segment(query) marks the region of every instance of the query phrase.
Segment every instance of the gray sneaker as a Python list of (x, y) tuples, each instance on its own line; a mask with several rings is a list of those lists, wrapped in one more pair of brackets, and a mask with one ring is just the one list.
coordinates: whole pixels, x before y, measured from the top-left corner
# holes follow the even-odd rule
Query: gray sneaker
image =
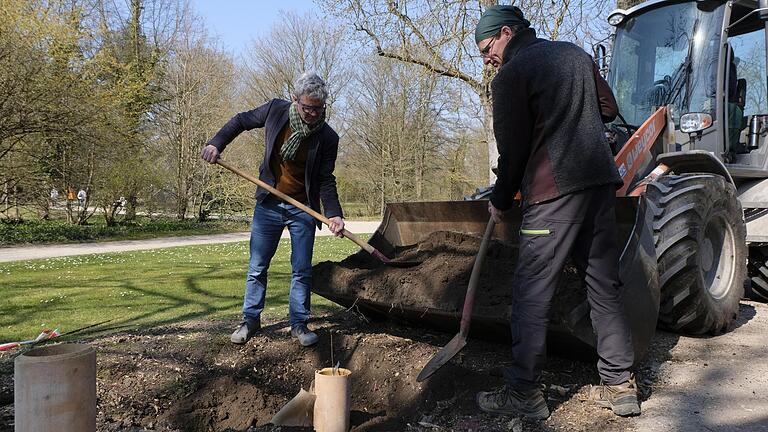
[(296, 338), (302, 346), (307, 347), (315, 344), (318, 340), (317, 334), (309, 330), (306, 325), (298, 325), (291, 328), (291, 335)]
[(537, 389), (525, 391), (517, 391), (512, 389), (505, 385), (495, 390), (487, 392), (479, 392), (476, 396), (476, 403), (482, 411), (490, 413), (523, 416), (530, 419), (539, 420), (543, 420), (548, 418), (550, 414), (546, 401), (541, 390)]
[(260, 330), (260, 321), (243, 320), (232, 334), (231, 337), (231, 342), (237, 344), (244, 344), (253, 337), (254, 334)]

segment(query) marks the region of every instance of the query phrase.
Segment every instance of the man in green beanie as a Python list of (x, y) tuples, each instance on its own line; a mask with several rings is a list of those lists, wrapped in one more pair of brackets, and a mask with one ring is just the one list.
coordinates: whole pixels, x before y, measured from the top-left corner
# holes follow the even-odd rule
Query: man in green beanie
[(492, 83), (493, 123), (499, 154), (497, 179), (490, 197), (489, 213), (499, 223), (505, 211), (515, 204), (514, 197), (520, 191), (523, 217), (517, 266), (512, 285), (513, 295), (511, 315), (512, 363), (505, 371), (505, 385), (494, 391), (478, 393), (477, 402), (482, 411), (546, 419), (550, 414), (541, 387), (541, 375), (546, 356), (546, 335), (549, 311), (559, 276), (569, 255), (584, 278), (591, 310), (590, 315), (597, 337), (598, 367), (602, 383), (590, 390), (590, 399), (598, 405), (612, 409), (617, 416), (638, 415), (640, 410), (634, 378), (629, 371), (635, 361), (631, 335), (620, 297), (618, 270), (619, 253), (614, 209), (616, 188), (622, 184), (604, 133), (604, 122), (612, 121), (618, 113), (615, 99), (591, 58), (580, 48), (570, 43), (539, 39), (520, 9), (514, 6), (492, 6), (485, 11), (476, 28), (475, 39), (484, 62), (499, 69)]

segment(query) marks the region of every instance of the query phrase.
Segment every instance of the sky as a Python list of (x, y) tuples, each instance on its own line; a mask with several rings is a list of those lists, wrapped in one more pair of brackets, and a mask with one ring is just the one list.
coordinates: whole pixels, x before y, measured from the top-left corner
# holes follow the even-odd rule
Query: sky
[(249, 43), (255, 36), (268, 33), (272, 26), (279, 18), (279, 11), (294, 12), (301, 14), (311, 11), (316, 7), (311, 0), (190, 0), (195, 12), (203, 19), (207, 28), (212, 36), (218, 36), (225, 48), (236, 54), (241, 54)]

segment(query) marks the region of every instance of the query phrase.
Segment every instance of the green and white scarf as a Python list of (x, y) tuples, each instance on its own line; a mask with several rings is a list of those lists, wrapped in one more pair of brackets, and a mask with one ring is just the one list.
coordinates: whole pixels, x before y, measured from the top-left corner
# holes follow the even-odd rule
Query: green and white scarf
[(302, 120), (298, 111), (296, 103), (291, 103), (289, 110), (289, 122), (292, 133), (288, 139), (283, 144), (280, 151), (283, 160), (290, 161), (294, 159), (301, 142), (306, 138), (321, 129), (325, 122), (325, 112), (323, 112), (318, 120), (312, 124), (307, 124)]

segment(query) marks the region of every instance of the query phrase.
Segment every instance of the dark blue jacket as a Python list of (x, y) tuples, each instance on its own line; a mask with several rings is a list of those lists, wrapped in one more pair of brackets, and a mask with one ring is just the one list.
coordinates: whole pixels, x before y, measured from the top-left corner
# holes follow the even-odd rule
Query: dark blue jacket
[[(339, 138), (336, 132), (326, 123), (322, 128), (307, 139), (309, 146), (305, 170), (305, 187), (310, 207), (320, 213), (320, 203), (322, 199), (324, 215), (329, 218), (338, 216), (343, 218), (343, 213), (339, 202), (334, 173)], [(274, 99), (269, 102), (250, 111), (239, 113), (226, 123), (207, 144), (215, 146), (220, 152), (243, 131), (263, 127), (265, 131), (265, 153), (260, 169), (259, 179), (275, 187), (275, 179), (269, 161), (278, 136), (289, 120), (288, 110), (291, 102), (280, 99)], [(261, 188), (257, 188), (256, 197), (257, 203), (261, 203), (269, 193)]]

